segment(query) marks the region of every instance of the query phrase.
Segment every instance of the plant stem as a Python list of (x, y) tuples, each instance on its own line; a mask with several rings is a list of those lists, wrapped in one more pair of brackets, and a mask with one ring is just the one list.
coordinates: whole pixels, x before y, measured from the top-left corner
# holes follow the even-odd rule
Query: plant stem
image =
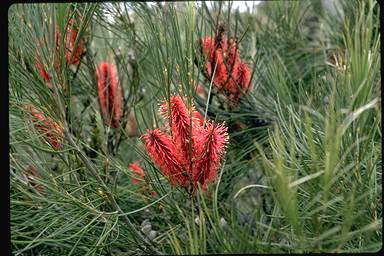
[(133, 237), (139, 246), (145, 250), (145, 247), (136, 240), (136, 236), (140, 238), (148, 247), (151, 250), (157, 254), (162, 255), (163, 253), (157, 250), (140, 232), (136, 230), (134, 226), (128, 217), (119, 206), (113, 196), (109, 191), (107, 187), (95, 168), (91, 162), (76, 144), (73, 139), (67, 128), (64, 129), (64, 134), (66, 138), (69, 143), (74, 149), (76, 151), (86, 167), (97, 180), (104, 190), (113, 208), (122, 215), (125, 221), (129, 227), (131, 232), (133, 233)]

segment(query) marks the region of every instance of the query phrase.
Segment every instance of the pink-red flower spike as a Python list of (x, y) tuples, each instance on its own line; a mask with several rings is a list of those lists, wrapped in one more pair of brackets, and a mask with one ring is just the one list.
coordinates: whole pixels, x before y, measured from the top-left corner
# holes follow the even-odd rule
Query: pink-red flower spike
[(174, 186), (177, 184), (185, 188), (188, 184), (188, 179), (187, 174), (185, 174), (181, 164), (180, 155), (172, 141), (172, 138), (168, 135), (164, 133), (158, 128), (152, 130), (147, 130), (147, 133), (142, 136), (148, 153), (151, 159), (159, 168), (162, 173), (170, 180), (172, 185)]
[(232, 103), (238, 103), (241, 94), (251, 89), (250, 80), (251, 72), (249, 66), (241, 61), (239, 56), (237, 43), (234, 39), (221, 36), (221, 43), (215, 44), (215, 40), (208, 36), (203, 38), (201, 41), (202, 52), (205, 58), (204, 69), (205, 76), (210, 79), (216, 67), (215, 74), (213, 78), (213, 85), (220, 93), (224, 93)]
[(44, 137), (49, 144), (56, 150), (60, 149), (62, 147), (62, 143), (64, 136), (63, 127), (58, 124), (51, 119), (47, 117), (42, 113), (37, 110), (36, 108), (31, 105), (27, 105), (26, 108), (32, 117), (32, 121), (34, 125), (40, 132), (44, 134)]
[(119, 84), (117, 72), (116, 67), (112, 64), (106, 62), (102, 62), (96, 72), (98, 80), (98, 93), (101, 110), (103, 118), (105, 123), (113, 128), (118, 128), (119, 124), (122, 113), (123, 101), (121, 88)]
[[(190, 113), (183, 100), (180, 96), (172, 96), (170, 100), (172, 123), (172, 137), (159, 129), (149, 130), (142, 136), (148, 153), (151, 159), (160, 169), (165, 176), (168, 177), (173, 185), (178, 184), (186, 189), (189, 188), (188, 192), (195, 192), (199, 184), (205, 189), (210, 182), (214, 181), (215, 177), (229, 140), (227, 129), (223, 124), (216, 125), (211, 122), (207, 122), (205, 127), (203, 127), (203, 122), (195, 117), (198, 113), (192, 105), (192, 127), (190, 124)], [(160, 106), (160, 111), (164, 118), (169, 122), (168, 106), (166, 103)], [(192, 128), (192, 135), (189, 129)]]
[(226, 150), (227, 145), (229, 141), (229, 137), (227, 132), (227, 128), (222, 124), (216, 125), (211, 122), (207, 122), (206, 127), (201, 133), (196, 135), (195, 139), (196, 145), (194, 152), (195, 156), (192, 175), (195, 190), (197, 187), (197, 183), (201, 183), (203, 190), (205, 190), (208, 184), (213, 181), (216, 177), (217, 171), (220, 166), (221, 159), (224, 154)]

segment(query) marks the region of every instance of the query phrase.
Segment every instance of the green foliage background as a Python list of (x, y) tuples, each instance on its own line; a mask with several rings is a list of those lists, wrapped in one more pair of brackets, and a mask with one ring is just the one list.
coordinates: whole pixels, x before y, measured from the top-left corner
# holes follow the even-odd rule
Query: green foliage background
[[(374, 252), (382, 248), (382, 201), (380, 32), (380, 9), (376, 1), (335, 1), (338, 8), (327, 9), (323, 1), (278, 1), (264, 2), (242, 13), (232, 7), (232, 2), (212, 2), (211, 9), (203, 2), (168, 2), (164, 4), (132, 3), (15, 4), (9, 10), (9, 79), (11, 243), (14, 255), (120, 255), (143, 254), (187, 254), (309, 252)], [(146, 130), (161, 126), (163, 122), (158, 114), (158, 104), (175, 94), (183, 95), (189, 108), (193, 104), (206, 115), (217, 122), (226, 121), (231, 141), (216, 182), (205, 192), (200, 191), (192, 199), (183, 191), (171, 186), (149, 159), (139, 138)], [(200, 54), (198, 40), (204, 36), (213, 35), (219, 23), (226, 23), (228, 36), (237, 37), (241, 59), (251, 65), (253, 90), (235, 107), (225, 103), (222, 96), (213, 92), (210, 104), (195, 93), (196, 85), (201, 83), (208, 92), (212, 85), (205, 79), (194, 61)], [(103, 125), (98, 103), (95, 69), (102, 60), (116, 63), (124, 93), (126, 111), (134, 111), (138, 128), (138, 137), (128, 137), (124, 128), (113, 130)], [(86, 51), (80, 65), (64, 67), (59, 74), (54, 70), (56, 29), (65, 30), (69, 20), (78, 17), (79, 33), (76, 41), (86, 40)], [(63, 149), (56, 151), (43, 140), (23, 111), (23, 106), (30, 103), (64, 126), (66, 133)], [(129, 164), (137, 160), (145, 172), (145, 185), (158, 194), (154, 198), (131, 182)], [(51, 92), (35, 68), (35, 54), (41, 57), (45, 68), (52, 77), (54, 88)], [(26, 177), (25, 170), (31, 165), (36, 167), (41, 177), (35, 177), (34, 182), (44, 188), (44, 192), (38, 191)], [(64, 48), (60, 47), (59, 60), (65, 66)], [(239, 131), (232, 128), (240, 121), (246, 127)], [(122, 142), (111, 148), (112, 139)], [(262, 119), (263, 125), (255, 125)]]

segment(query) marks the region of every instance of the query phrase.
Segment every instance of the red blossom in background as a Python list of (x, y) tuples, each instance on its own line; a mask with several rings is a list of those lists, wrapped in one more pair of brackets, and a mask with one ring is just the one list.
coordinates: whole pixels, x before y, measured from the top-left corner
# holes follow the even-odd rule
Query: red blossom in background
[(37, 69), (40, 75), (44, 80), (47, 84), (47, 85), (50, 89), (51, 87), (52, 89), (51, 78), (47, 72), (44, 68), (44, 67), (40, 60), (37, 60), (35, 63)]
[(119, 84), (116, 67), (112, 64), (102, 62), (96, 72), (98, 80), (98, 93), (101, 110), (104, 122), (114, 128), (116, 128), (119, 126), (119, 122), (122, 115), (122, 109), (123, 103), (122, 92)]
[[(180, 147), (180, 154), (183, 167), (186, 169), (190, 168), (189, 164), (191, 160), (190, 158), (189, 145), (189, 141), (191, 137), (190, 122), (190, 115), (188, 109), (185, 104), (183, 100), (180, 96), (171, 96), (170, 101), (171, 108), (172, 130), (172, 138), (174, 143)], [(169, 121), (168, 107), (166, 102), (160, 106), (160, 111), (164, 118)], [(197, 111), (192, 108), (192, 117), (197, 114)], [(196, 128), (192, 127), (192, 131), (196, 131)], [(198, 123), (192, 121), (193, 125), (195, 125)], [(193, 139), (192, 141), (192, 148), (193, 146)]]
[[(70, 57), (74, 49), (76, 49), (71, 63), (72, 64), (76, 65), (80, 63), (81, 56), (84, 51), (85, 45), (84, 41), (81, 37), (77, 46), (77, 48), (76, 46), (76, 40), (78, 33), (77, 29), (73, 26), (72, 28), (73, 21), (70, 21), (70, 23), (68, 26), (65, 36), (64, 52), (66, 57), (66, 64), (68, 64), (70, 60)], [(60, 47), (60, 29), (58, 25), (56, 27), (56, 50), (59, 51)]]
[(238, 46), (236, 41), (232, 38), (221, 37), (221, 43), (214, 43), (218, 35), (213, 40), (210, 36), (202, 38), (201, 43), (202, 52), (205, 58), (204, 69), (205, 76), (210, 79), (216, 67), (215, 74), (213, 78), (213, 83), (216, 89), (221, 93), (225, 93), (229, 100), (233, 103), (238, 102), (242, 93), (250, 89), (250, 69), (247, 64), (241, 62), (238, 52)]
[(131, 163), (129, 166), (129, 169), (133, 170), (133, 172), (131, 174), (132, 183), (136, 185), (144, 181), (144, 177), (145, 175), (143, 170), (140, 166), (135, 163)]
[[(178, 184), (185, 188), (190, 184), (190, 191), (195, 192), (199, 182), (205, 190), (207, 185), (215, 179), (217, 170), (224, 155), (228, 140), (227, 128), (222, 124), (216, 125), (208, 121), (206, 127), (202, 127), (203, 123), (195, 117), (199, 114), (192, 105), (192, 134), (190, 131), (190, 113), (183, 100), (180, 96), (172, 96), (170, 100), (171, 104), (172, 130), (172, 137), (159, 129), (149, 130), (142, 136), (148, 153), (153, 162), (158, 166), (164, 175), (168, 177), (173, 185)], [(167, 103), (160, 106), (160, 111), (164, 118), (169, 118)], [(189, 151), (190, 140), (191, 142), (191, 157)]]
[(62, 146), (62, 141), (64, 137), (63, 129), (60, 125), (49, 118), (44, 116), (44, 114), (35, 109), (32, 105), (27, 105), (26, 108), (32, 117), (32, 121), (34, 125), (40, 132), (44, 134), (44, 137), (47, 141), (53, 148), (57, 150), (61, 148)]

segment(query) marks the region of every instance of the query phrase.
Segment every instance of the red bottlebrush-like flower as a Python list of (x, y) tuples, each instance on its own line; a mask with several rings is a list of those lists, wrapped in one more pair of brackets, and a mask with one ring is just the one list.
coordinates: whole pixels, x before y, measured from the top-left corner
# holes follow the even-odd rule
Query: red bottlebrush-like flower
[[(68, 26), (66, 33), (65, 38), (64, 52), (66, 57), (66, 64), (68, 64), (73, 50), (76, 49), (71, 63), (76, 65), (80, 63), (81, 56), (84, 51), (85, 44), (83, 39), (80, 39), (78, 44), (76, 48), (76, 39), (78, 32), (75, 28), (70, 28), (73, 23), (73, 22), (72, 20)], [(60, 46), (60, 30), (59, 26), (56, 26), (56, 49), (59, 50)]]
[(96, 72), (98, 80), (98, 91), (99, 99), (101, 110), (103, 116), (104, 122), (114, 128), (116, 128), (119, 126), (119, 122), (122, 115), (122, 111), (123, 101), (121, 87), (120, 89), (116, 68), (114, 65), (108, 63), (102, 62)]
[(145, 134), (141, 137), (144, 139), (146, 148), (149, 155), (152, 160), (160, 169), (165, 176), (168, 177), (172, 185), (178, 184), (183, 187), (187, 186), (188, 179), (188, 175), (184, 173), (180, 159), (180, 155), (172, 141), (172, 138), (168, 135), (164, 133), (158, 128), (153, 130), (147, 130), (147, 134)]
[(235, 80), (236, 78), (236, 83), (230, 84), (230, 86), (227, 86), (228, 92), (227, 97), (228, 95), (229, 100), (234, 103), (238, 102), (241, 95), (243, 93), (251, 89), (250, 82), (251, 77), (251, 73), (250, 69), (247, 64), (244, 63), (240, 63), (240, 64), (236, 66), (236, 73), (234, 74)]
[(197, 119), (199, 124), (201, 127), (204, 123), (204, 116), (197, 111), (194, 111), (193, 114), (192, 114), (196, 121)]
[(244, 63), (240, 63), (239, 67), (238, 65), (236, 81), (237, 83), (243, 91), (250, 90), (251, 88), (250, 84), (251, 78), (251, 71), (248, 65)]
[(192, 173), (194, 188), (195, 190), (197, 187), (197, 183), (201, 184), (203, 189), (206, 189), (208, 183), (214, 180), (216, 176), (217, 169), (219, 168), (222, 156), (224, 155), (229, 139), (227, 128), (223, 124), (215, 125), (210, 122), (206, 122), (206, 128), (202, 129), (201, 133), (196, 135), (195, 139), (196, 143), (196, 146), (194, 150), (194, 163)]
[(35, 127), (41, 131), (44, 135), (44, 136), (47, 141), (53, 148), (57, 150), (61, 148), (62, 144), (62, 141), (64, 137), (63, 129), (59, 124), (55, 122), (51, 119), (44, 116), (44, 114), (38, 111), (31, 105), (27, 105), (26, 107), (32, 117), (32, 121)]
[(131, 163), (129, 167), (129, 169), (133, 170), (132, 174), (131, 175), (132, 183), (136, 185), (137, 184), (142, 183), (140, 182), (144, 181), (144, 176), (145, 176), (144, 172), (140, 166), (135, 163)]
[[(239, 99), (242, 92), (250, 88), (250, 70), (247, 64), (241, 62), (238, 52), (238, 46), (236, 41), (232, 38), (227, 38), (220, 34), (214, 39), (206, 37), (201, 40), (202, 52), (206, 59), (204, 66), (204, 70), (205, 76), (209, 79), (212, 75), (216, 65), (216, 70), (213, 79), (213, 83), (219, 92), (225, 93), (231, 102), (238, 102)], [(215, 44), (216, 38), (220, 38), (221, 42)]]
[(224, 86), (229, 90), (235, 86), (235, 81), (238, 62), (239, 64), (240, 59), (237, 53), (237, 47), (236, 43), (232, 39), (227, 42), (227, 38), (223, 37), (220, 49), (218, 46), (214, 50), (214, 41), (209, 37), (207, 37), (202, 40), (202, 45), (203, 53), (206, 57), (206, 61), (204, 66), (206, 75), (211, 77), (214, 72), (213, 82), (216, 88), (220, 91), (224, 90)]
[(44, 68), (43, 64), (38, 60), (36, 62), (36, 67), (40, 75), (44, 80), (46, 82), (48, 87), (52, 89), (51, 78), (47, 72)]
[[(215, 125), (211, 122), (207, 122), (207, 126), (203, 128), (204, 117), (192, 107), (192, 126), (190, 126), (190, 113), (184, 103), (183, 99), (179, 96), (172, 96), (170, 101), (172, 122), (172, 137), (162, 132), (158, 128), (154, 130), (147, 130), (147, 134), (142, 135), (147, 151), (153, 162), (156, 163), (164, 175), (168, 177), (173, 185), (179, 184), (186, 189), (190, 183), (193, 187), (188, 191), (195, 192), (199, 182), (205, 189), (209, 182), (213, 181), (228, 142), (228, 135), (223, 124)], [(168, 120), (169, 116), (167, 103), (160, 106), (160, 113)], [(192, 134), (190, 129), (192, 127)], [(192, 157), (190, 155), (190, 148)]]
[[(192, 137), (190, 127), (190, 115), (188, 109), (185, 104), (183, 100), (180, 96), (171, 96), (170, 100), (171, 110), (172, 128), (172, 132), (173, 142), (180, 147), (181, 159), (184, 167), (187, 169), (189, 168), (190, 159), (189, 146), (189, 142)], [(168, 121), (169, 119), (167, 101), (160, 108), (161, 113)], [(192, 106), (192, 122), (193, 126), (196, 126), (199, 121), (194, 118), (193, 116), (197, 114)], [(192, 126), (192, 132), (198, 128)], [(192, 148), (193, 146), (193, 139), (192, 141)]]

